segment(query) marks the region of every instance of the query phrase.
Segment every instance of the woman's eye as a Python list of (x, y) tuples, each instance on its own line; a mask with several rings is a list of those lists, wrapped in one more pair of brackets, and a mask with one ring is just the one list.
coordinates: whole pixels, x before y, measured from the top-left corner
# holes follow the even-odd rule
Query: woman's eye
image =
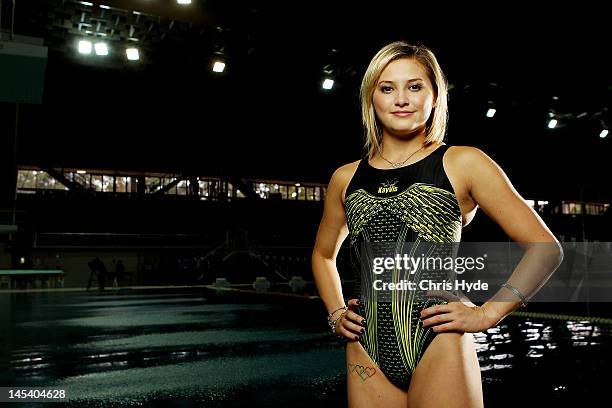
[(410, 88), (413, 90), (418, 91), (422, 89), (422, 85), (418, 84), (414, 85), (413, 84)]
[(384, 87), (381, 87), (382, 92), (383, 92), (387, 93), (389, 89), (390, 90), (393, 88), (386, 86), (382, 86)]

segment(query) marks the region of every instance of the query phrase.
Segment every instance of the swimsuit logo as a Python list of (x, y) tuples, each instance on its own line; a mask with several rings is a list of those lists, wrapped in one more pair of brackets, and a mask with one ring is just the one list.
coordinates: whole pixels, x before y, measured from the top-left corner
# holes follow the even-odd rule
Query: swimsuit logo
[(380, 184), (380, 186), (378, 189), (378, 193), (383, 193), (381, 194), (396, 192), (398, 191), (398, 187), (395, 185), (397, 184), (399, 180), (397, 179), (393, 179), (395, 180), (386, 181)]

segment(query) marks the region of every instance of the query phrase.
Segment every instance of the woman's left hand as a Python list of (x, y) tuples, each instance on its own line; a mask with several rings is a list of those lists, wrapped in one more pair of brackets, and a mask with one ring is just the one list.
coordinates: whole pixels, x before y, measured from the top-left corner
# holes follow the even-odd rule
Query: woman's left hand
[(487, 315), (485, 309), (479, 306), (474, 305), (462, 292), (454, 293), (446, 291), (428, 291), (427, 296), (446, 299), (449, 303), (447, 304), (435, 305), (422, 310), (421, 316), (423, 327), (433, 326), (432, 329), (435, 332), (467, 332), (472, 333), (485, 331), (497, 324), (497, 319)]

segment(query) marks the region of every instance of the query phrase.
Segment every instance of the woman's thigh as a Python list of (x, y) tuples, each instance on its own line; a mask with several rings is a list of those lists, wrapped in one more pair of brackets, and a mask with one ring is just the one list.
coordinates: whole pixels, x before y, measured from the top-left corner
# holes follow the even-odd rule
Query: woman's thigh
[(389, 381), (379, 368), (372, 360), (360, 343), (356, 341), (348, 341), (346, 348), (347, 378), (348, 404), (349, 408), (375, 408), (379, 407), (390, 408), (406, 408), (407, 404), (407, 393), (394, 385)]
[(459, 407), (464, 408), (480, 408), (484, 406), (483, 399), (480, 368), (475, 348), (473, 334), (469, 333), (462, 334), (446, 332), (437, 334), (428, 347), (413, 374), (407, 397), (407, 408), (436, 408), (440, 407), (447, 408)]

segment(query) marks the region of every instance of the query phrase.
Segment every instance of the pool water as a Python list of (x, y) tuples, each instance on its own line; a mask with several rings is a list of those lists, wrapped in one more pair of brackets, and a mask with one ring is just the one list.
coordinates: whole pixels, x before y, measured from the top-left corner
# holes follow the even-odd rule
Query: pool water
[[(111, 292), (57, 292), (0, 294), (0, 342), (4, 370), (0, 370), (0, 386), (64, 387), (71, 398), (65, 406), (92, 407), (134, 406), (185, 407), (194, 406), (217, 407), (238, 406), (277, 407), (346, 406), (346, 380), (343, 341), (328, 334), (324, 308), (319, 300), (284, 298), (227, 293), (219, 294), (207, 289), (124, 290)], [(607, 400), (607, 387), (611, 377), (612, 325), (577, 321), (509, 316), (497, 327), (475, 335), (482, 373), (485, 406), (579, 406)]]

